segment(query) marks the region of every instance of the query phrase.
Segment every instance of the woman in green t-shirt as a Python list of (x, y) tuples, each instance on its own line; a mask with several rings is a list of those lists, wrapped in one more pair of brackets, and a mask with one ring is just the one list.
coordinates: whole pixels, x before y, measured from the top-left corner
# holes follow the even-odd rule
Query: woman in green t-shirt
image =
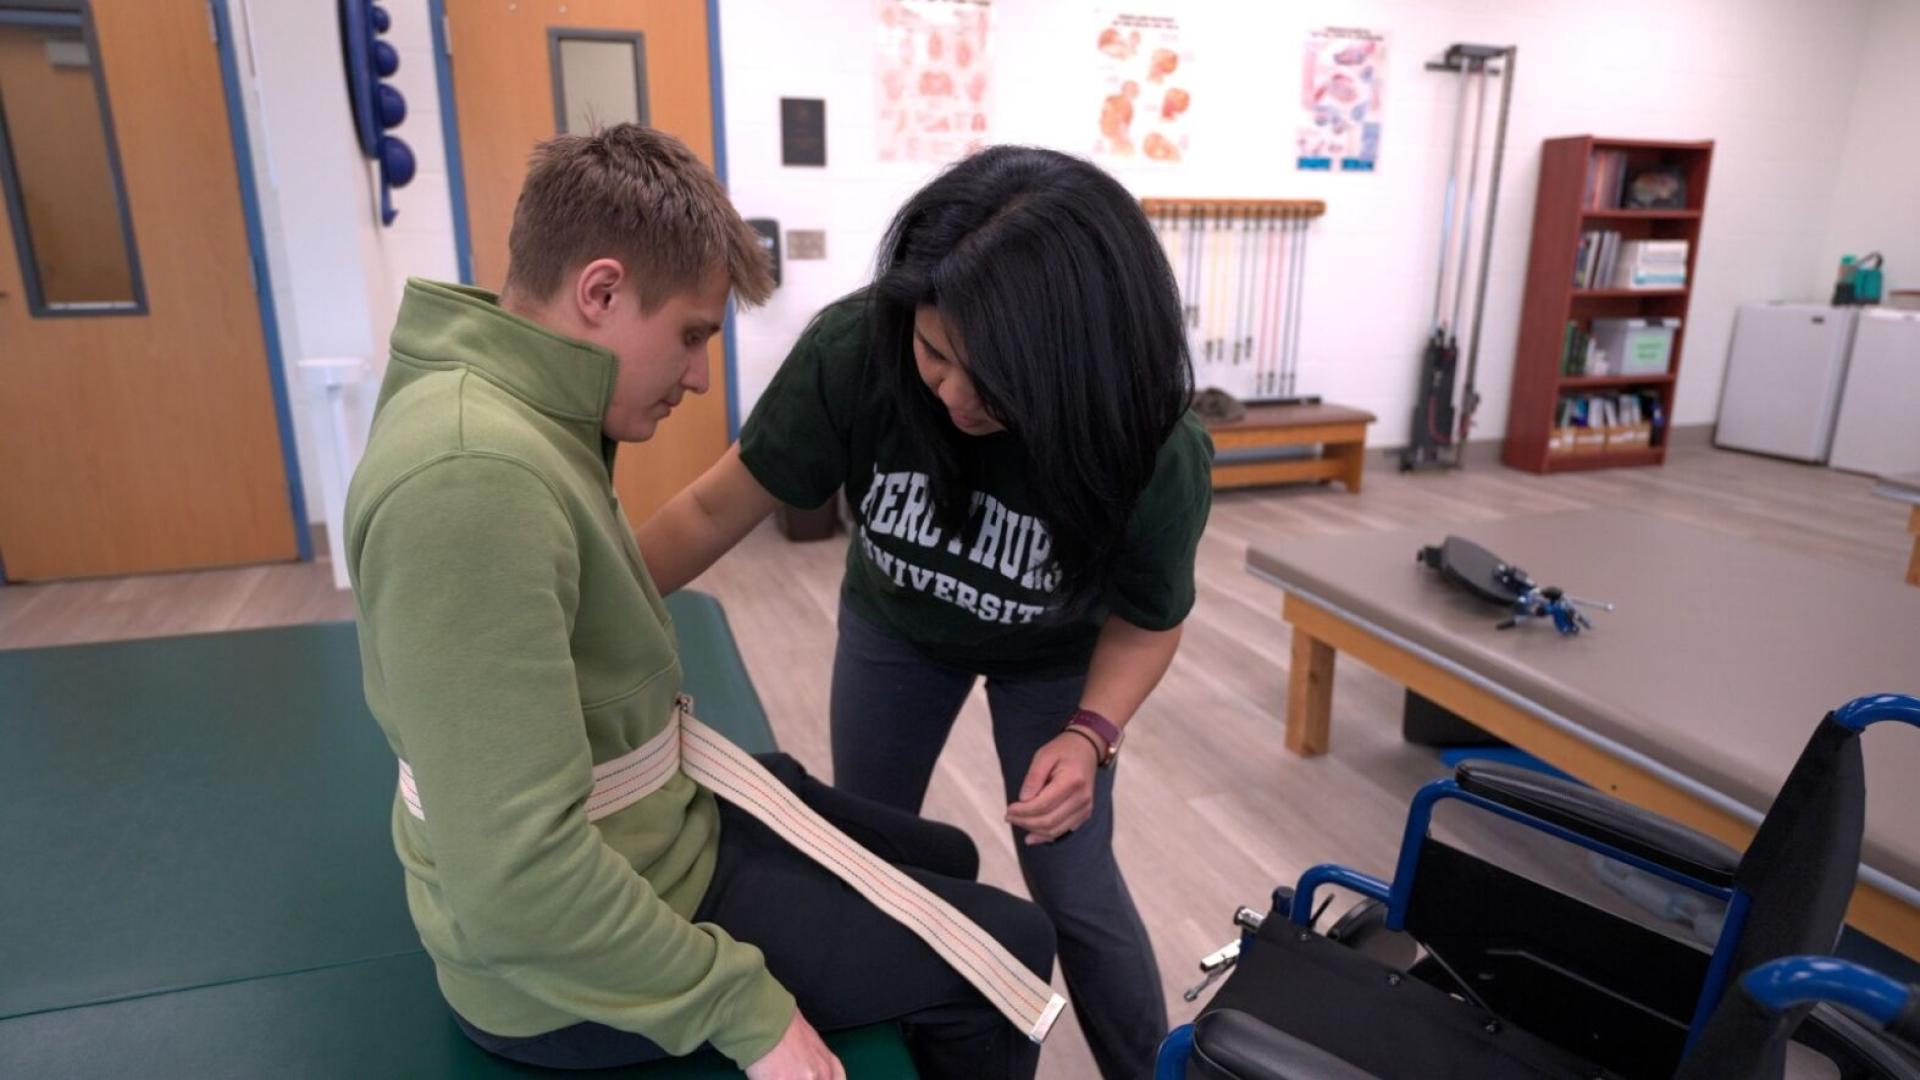
[(916, 812), (962, 701), (984, 675), (1020, 863), (1031, 892), (1056, 923), (1061, 963), (1081, 1024), (1104, 1076), (1140, 1076), (1168, 1022), (1150, 942), (1112, 854), (1112, 778), (1124, 728), (1169, 667), (1194, 598), (1193, 559), (1210, 507), (1211, 440), (1187, 410), (1193, 381), (1177, 288), (1162, 249), (1138, 204), (1117, 181), (1089, 163), (1049, 150), (996, 146), (960, 161), (901, 208), (883, 244), (873, 286), (824, 309), (807, 328), (743, 427), (739, 445), (640, 529), (640, 547), (662, 593), (687, 584), (781, 503), (815, 508), (844, 488), (856, 526), (843, 587), (832, 697), (832, 743), (835, 786)]

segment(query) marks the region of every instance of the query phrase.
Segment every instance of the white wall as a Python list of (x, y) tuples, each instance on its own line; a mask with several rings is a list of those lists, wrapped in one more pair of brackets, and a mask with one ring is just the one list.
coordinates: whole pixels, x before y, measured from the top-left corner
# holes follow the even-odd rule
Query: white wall
[(1824, 297), (1830, 293), (1840, 256), (1878, 250), (1886, 257), (1886, 288), (1920, 289), (1920, 0), (1872, 0), (1868, 33), (1857, 63), (1860, 76), (1848, 111), (1847, 133), (1833, 193), (1822, 259), (1813, 269), (1812, 295)]
[[(395, 132), (413, 147), (420, 167), (412, 183), (392, 196), (399, 215), (390, 228), (379, 225), (375, 169), (360, 153), (351, 118), (333, 3), (228, 0), (248, 118), (269, 262), (309, 517), (321, 522), (329, 505), (337, 508), (366, 430), (402, 285), (408, 273), (450, 279), (457, 275), (427, 0), (385, 0), (394, 22), (387, 38), (401, 53), (401, 68), (392, 81), (408, 101), (408, 118)], [(301, 359), (352, 356), (368, 361), (368, 378), (348, 393), (347, 446), (341, 447), (328, 420), (323, 392), (300, 376)]]
[[(1503, 432), (1542, 139), (1567, 133), (1718, 141), (1675, 421), (1696, 424), (1714, 418), (1734, 306), (1741, 301), (1805, 297), (1814, 277), (1830, 273), (1828, 216), (1843, 158), (1859, 173), (1874, 172), (1887, 143), (1905, 140), (1899, 154), (1920, 154), (1909, 127), (1893, 135), (1893, 116), (1864, 132), (1855, 85), (1871, 22), (1876, 75), (1911, 88), (1913, 33), (1896, 42), (1888, 30), (1911, 23), (1914, 0), (1621, 0), (1601, 5), (1582, 0), (1326, 0), (1311, 4), (1222, 0), (1158, 5), (1179, 15), (1197, 50), (1193, 150), (1183, 167), (1115, 170), (1138, 195), (1325, 198), (1330, 212), (1315, 229), (1308, 271), (1300, 389), (1379, 413), (1372, 442), (1404, 443), (1432, 295), (1453, 77), (1422, 70), (1452, 42), (1517, 43), (1521, 49), (1481, 358), (1479, 437)], [(743, 212), (829, 233), (826, 262), (787, 262), (784, 285), (769, 306), (739, 319), (740, 388), (744, 415), (813, 310), (863, 281), (886, 217), (932, 170), (877, 162), (874, 127), (874, 0), (721, 0), (730, 190)], [(997, 78), (994, 140), (1040, 143), (1078, 152), (1088, 145), (1099, 103), (1079, 43), (1096, 31), (1092, 1), (994, 0), (992, 49)], [(1298, 173), (1290, 156), (1305, 31), (1318, 26), (1358, 26), (1388, 32), (1391, 48), (1380, 168), (1373, 176)], [(778, 100), (785, 95), (827, 99), (828, 168), (785, 168), (779, 164)], [(1859, 211), (1869, 222), (1886, 219), (1887, 206), (1869, 203)], [(1854, 111), (1855, 135), (1839, 120)]]

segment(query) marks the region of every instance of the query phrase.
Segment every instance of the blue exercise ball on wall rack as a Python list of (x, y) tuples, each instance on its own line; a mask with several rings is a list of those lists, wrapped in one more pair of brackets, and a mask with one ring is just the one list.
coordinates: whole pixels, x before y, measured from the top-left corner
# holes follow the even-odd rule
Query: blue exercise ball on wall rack
[(375, 70), (381, 78), (392, 77), (397, 71), (400, 63), (398, 52), (389, 44), (383, 41), (375, 40), (372, 46), (372, 56)]
[(391, 129), (399, 126), (404, 120), (407, 114), (407, 105), (404, 97), (397, 89), (383, 83), (378, 86), (378, 122), (383, 129)]
[(361, 152), (376, 163), (380, 174), (380, 212), (382, 224), (391, 224), (398, 213), (392, 208), (391, 190), (408, 184), (417, 172), (414, 153), (403, 139), (386, 133), (404, 123), (408, 105), (399, 90), (383, 81), (397, 73), (401, 60), (396, 48), (378, 38), (392, 29), (391, 14), (371, 0), (337, 0), (349, 103)]
[(379, 161), (383, 175), (393, 187), (404, 187), (415, 175), (416, 161), (409, 145), (397, 137), (387, 136), (382, 139)]

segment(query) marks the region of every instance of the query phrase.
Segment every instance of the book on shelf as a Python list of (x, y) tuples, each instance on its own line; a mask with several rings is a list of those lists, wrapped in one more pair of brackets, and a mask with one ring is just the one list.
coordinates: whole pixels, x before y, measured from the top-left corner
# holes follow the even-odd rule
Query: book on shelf
[(1651, 391), (1623, 391), (1607, 393), (1569, 393), (1559, 399), (1553, 428), (1549, 433), (1549, 453), (1554, 455), (1645, 450), (1660, 443), (1659, 433), (1665, 424), (1658, 394)]
[(1609, 288), (1658, 290), (1685, 288), (1688, 282), (1687, 270), (1689, 243), (1684, 240), (1629, 240), (1621, 243), (1616, 264), (1609, 275), (1603, 278)]
[(1583, 232), (1576, 258), (1574, 281), (1574, 288), (1585, 290), (1604, 288), (1614, 279), (1623, 244), (1622, 234), (1613, 230), (1590, 230)]
[(1607, 210), (1621, 208), (1622, 194), (1626, 181), (1628, 153), (1624, 150), (1600, 150), (1594, 152), (1589, 159), (1585, 198), (1585, 204), (1589, 209)]
[(1568, 321), (1564, 340), (1561, 367), (1562, 374), (1574, 377), (1605, 374), (1606, 359), (1603, 350), (1597, 345), (1589, 328), (1576, 321)]

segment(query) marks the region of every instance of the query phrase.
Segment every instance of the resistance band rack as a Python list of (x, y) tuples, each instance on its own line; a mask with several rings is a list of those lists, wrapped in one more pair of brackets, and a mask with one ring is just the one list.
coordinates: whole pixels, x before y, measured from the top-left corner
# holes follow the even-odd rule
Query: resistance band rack
[(1305, 264), (1310, 222), (1326, 213), (1326, 203), (1313, 200), (1155, 199), (1142, 200), (1144, 209), (1163, 244), (1180, 291), (1197, 386), (1221, 388), (1247, 403), (1318, 403), (1318, 396), (1299, 396), (1296, 387)]

